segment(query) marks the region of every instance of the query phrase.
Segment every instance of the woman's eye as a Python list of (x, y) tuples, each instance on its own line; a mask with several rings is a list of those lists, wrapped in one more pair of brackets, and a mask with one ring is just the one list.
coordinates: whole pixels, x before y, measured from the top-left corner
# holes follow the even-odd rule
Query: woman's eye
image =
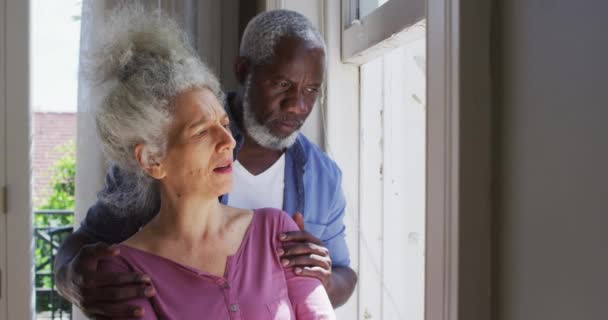
[(199, 137), (203, 136), (207, 134), (207, 130), (202, 130), (196, 133), (197, 138), (198, 137)]

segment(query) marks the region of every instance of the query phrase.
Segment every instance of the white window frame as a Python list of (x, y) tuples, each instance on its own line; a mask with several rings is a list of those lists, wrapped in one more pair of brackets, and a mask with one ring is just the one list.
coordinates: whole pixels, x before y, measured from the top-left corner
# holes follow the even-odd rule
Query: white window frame
[(460, 0), (427, 0), (427, 49), (427, 112), (427, 183), (426, 320), (481, 320), (492, 319), (492, 286), (491, 185), (492, 162), (491, 145), (492, 125), (490, 86), (490, 20), (491, 6), (489, 1), (481, 0), (466, 1)]
[[(351, 4), (359, 2), (356, 0), (344, 0), (342, 4), (342, 18), (346, 23), (342, 25), (342, 41), (341, 45), (342, 55), (342, 63), (351, 65), (359, 70), (363, 66), (395, 49), (422, 38), (426, 38), (425, 0), (410, 1), (404, 0), (390, 0), (367, 15), (360, 20), (353, 20), (356, 10), (352, 10)], [(360, 285), (368, 287), (357, 290), (359, 303), (356, 318), (361, 319), (367, 314), (373, 317), (389, 312), (382, 307), (384, 299), (375, 302), (366, 300), (371, 298), (364, 292), (377, 290), (382, 284), (374, 285), (373, 274), (374, 266), (361, 260), (358, 269), (361, 274)], [(370, 213), (369, 208), (359, 214), (359, 219), (361, 224), (357, 230), (364, 231), (367, 239), (384, 238), (380, 229), (374, 230), (373, 225), (373, 218), (366, 218)], [(358, 180), (365, 183), (360, 186), (359, 195), (369, 195), (368, 186), (372, 181), (364, 182), (368, 175), (374, 172), (360, 167)], [(358, 120), (358, 126), (362, 131), (364, 125), (370, 126), (368, 122), (375, 112), (366, 115), (363, 111)], [(369, 127), (365, 131), (366, 136), (370, 134), (375, 130), (385, 131), (384, 124), (376, 124), (377, 128)], [(360, 242), (359, 255), (363, 255), (364, 247), (368, 252), (383, 248), (368, 248), (369, 244), (364, 246)], [(359, 208), (363, 209), (364, 203), (377, 203), (379, 199), (364, 201), (359, 197)], [(359, 90), (363, 90), (363, 84), (367, 81), (359, 75)], [(370, 103), (361, 100), (358, 105), (359, 110)], [(363, 162), (364, 154), (369, 152), (361, 149), (359, 160)], [(387, 174), (390, 169), (389, 160), (384, 168)], [(358, 143), (360, 148), (364, 148), (360, 139), (351, 143)], [(386, 177), (378, 183), (383, 186)], [(384, 100), (387, 96), (374, 98)], [(363, 308), (372, 307), (369, 312)], [(383, 152), (379, 149), (372, 153)], [(416, 230), (412, 225), (409, 230)], [(371, 310), (375, 307), (380, 307), (380, 309)], [(424, 304), (419, 307), (425, 309)], [(414, 308), (410, 312), (416, 313)], [(406, 18), (402, 15), (407, 12)], [(364, 133), (360, 130), (359, 135)], [(357, 95), (362, 98), (361, 93)], [(384, 203), (385, 199), (380, 199)]]
[(8, 319), (31, 319), (33, 315), (33, 304), (32, 295), (33, 289), (32, 240), (32, 214), (30, 180), (30, 112), (29, 95), (30, 91), (29, 70), (29, 24), (30, 18), (29, 1), (17, 0), (3, 0), (3, 9), (4, 33), (2, 52), (4, 66), (2, 76), (4, 84), (5, 132), (5, 151), (2, 155), (5, 161), (5, 184), (7, 188), (6, 211), (6, 242), (1, 242), (6, 248), (6, 268), (3, 272), (3, 280), (5, 288), (2, 299), (6, 301), (5, 309), (0, 314), (4, 313)]
[[(490, 83), (490, 4), (483, 0), (467, 1), (466, 7), (462, 0), (427, 0), (425, 21), (427, 36), (427, 60), (427, 178), (426, 225), (425, 320), (483, 320), (492, 318), (492, 294), (491, 175), (492, 171), (491, 140), (492, 129)], [(398, 12), (396, 5), (406, 6), (405, 1), (390, 1), (358, 22), (346, 26), (343, 33), (343, 61), (359, 66), (408, 41), (410, 37), (400, 39), (395, 33), (408, 28), (416, 30), (416, 5), (411, 7), (401, 25), (382, 9)], [(343, 0), (343, 18), (348, 21), (348, 14), (353, 14)], [(388, 20), (385, 25), (373, 19)]]
[[(494, 316), (491, 281), (492, 242), (491, 229), (491, 135), (492, 131), (489, 60), (490, 54), (490, 1), (483, 0), (453, 0), (426, 0), (427, 52), (427, 193), (425, 320), (488, 320)], [(342, 168), (344, 176), (343, 185), (350, 211), (358, 218), (359, 211), (358, 190), (355, 186), (359, 186), (358, 160), (353, 155), (359, 154), (359, 125), (358, 112), (347, 113), (348, 108), (359, 105), (358, 95), (351, 93), (359, 91), (358, 66), (408, 39), (390, 39), (375, 43), (370, 35), (366, 38), (370, 46), (358, 51), (335, 47), (337, 43), (355, 43), (345, 38), (344, 27), (350, 26), (352, 14), (345, 5), (348, 0), (337, 1), (324, 1), (323, 15), (329, 60), (327, 86), (326, 112), (326, 136), (328, 148), (341, 144), (340, 136), (349, 136), (353, 143), (328, 151), (339, 163), (348, 163)], [(290, 8), (290, 0), (266, 0), (266, 9)], [(337, 310), (341, 319), (357, 319), (357, 314), (343, 309), (359, 297), (353, 296), (346, 306)], [(347, 222), (347, 230), (358, 230), (359, 225)], [(358, 252), (351, 252), (352, 260), (357, 261)], [(371, 24), (364, 19), (359, 25), (364, 27)], [(336, 12), (342, 13), (340, 22), (335, 17)], [(309, 0), (311, 6), (322, 0)], [(336, 58), (341, 50), (342, 61)], [(413, 25), (405, 20), (405, 27)]]
[(342, 58), (344, 62), (361, 65), (381, 55), (388, 50), (398, 47), (417, 35), (410, 32), (404, 33), (401, 32), (421, 22), (425, 17), (425, 0), (390, 0), (364, 17), (359, 19), (355, 10), (359, 0), (342, 0), (343, 18), (346, 22), (342, 35)]

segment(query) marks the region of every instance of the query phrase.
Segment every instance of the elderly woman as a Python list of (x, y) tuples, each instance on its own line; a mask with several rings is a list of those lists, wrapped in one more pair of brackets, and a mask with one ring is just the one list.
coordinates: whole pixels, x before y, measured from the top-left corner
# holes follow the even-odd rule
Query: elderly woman
[(160, 195), (161, 203), (159, 213), (132, 237), (117, 246), (121, 254), (103, 260), (97, 268), (102, 271), (137, 272), (150, 275), (155, 296), (135, 302), (144, 310), (143, 319), (319, 319), (334, 318), (333, 310), (322, 284), (316, 278), (296, 276), (291, 269), (282, 267), (276, 251), (282, 246), (278, 239), (280, 233), (298, 229), (290, 217), (276, 209), (243, 210), (222, 205), (217, 198), (231, 190), (234, 140), (228, 130), (229, 119), (221, 104), (222, 96), (217, 79), (198, 58), (175, 23), (159, 14), (147, 12), (139, 7), (123, 7), (114, 13), (108, 24), (107, 38), (97, 51), (95, 75), (106, 90), (106, 97), (96, 110), (97, 130), (106, 155), (122, 172), (124, 181), (119, 188), (99, 196), (119, 214), (135, 214), (147, 207)]

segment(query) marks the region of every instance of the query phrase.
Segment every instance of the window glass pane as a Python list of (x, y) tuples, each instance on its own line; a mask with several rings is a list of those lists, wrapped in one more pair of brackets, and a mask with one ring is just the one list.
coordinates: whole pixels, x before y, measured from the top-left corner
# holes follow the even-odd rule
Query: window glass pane
[(364, 17), (366, 16), (376, 9), (381, 6), (385, 3), (389, 1), (387, 0), (357, 0), (358, 2), (359, 14), (359, 19)]

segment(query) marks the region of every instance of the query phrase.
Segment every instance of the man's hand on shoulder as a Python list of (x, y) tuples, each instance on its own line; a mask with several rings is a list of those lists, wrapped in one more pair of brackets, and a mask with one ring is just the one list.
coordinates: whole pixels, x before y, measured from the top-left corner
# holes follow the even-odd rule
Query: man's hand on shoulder
[(144, 311), (138, 307), (125, 304), (129, 299), (154, 296), (155, 292), (151, 285), (151, 280), (148, 276), (137, 273), (129, 272), (120, 273), (114, 272), (103, 272), (97, 271), (97, 265), (101, 259), (119, 254), (118, 248), (102, 243), (98, 243), (83, 246), (69, 262), (59, 267), (56, 274), (56, 281), (60, 294), (77, 306), (89, 317), (95, 318), (100, 317), (116, 318), (131, 317), (141, 317)]
[(357, 282), (357, 276), (355, 272), (347, 266), (338, 266), (332, 267), (332, 261), (329, 254), (329, 250), (324, 246), (322, 241), (304, 230), (304, 221), (301, 213), (297, 213), (292, 217), (301, 231), (285, 232), (279, 239), (284, 242), (283, 248), (278, 250), (284, 267), (294, 267), (294, 272), (297, 274), (316, 278), (320, 280), (327, 292), (334, 308), (336, 308), (344, 304), (352, 294)]
[(280, 236), (280, 240), (284, 242), (283, 248), (278, 250), (281, 257), (281, 261), (284, 267), (294, 267), (294, 272), (299, 275), (313, 277), (319, 279), (326, 289), (329, 289), (330, 281), (332, 273), (332, 264), (328, 249), (324, 247), (322, 241), (304, 230), (304, 221), (301, 213), (295, 213), (293, 218), (301, 231), (286, 232)]

